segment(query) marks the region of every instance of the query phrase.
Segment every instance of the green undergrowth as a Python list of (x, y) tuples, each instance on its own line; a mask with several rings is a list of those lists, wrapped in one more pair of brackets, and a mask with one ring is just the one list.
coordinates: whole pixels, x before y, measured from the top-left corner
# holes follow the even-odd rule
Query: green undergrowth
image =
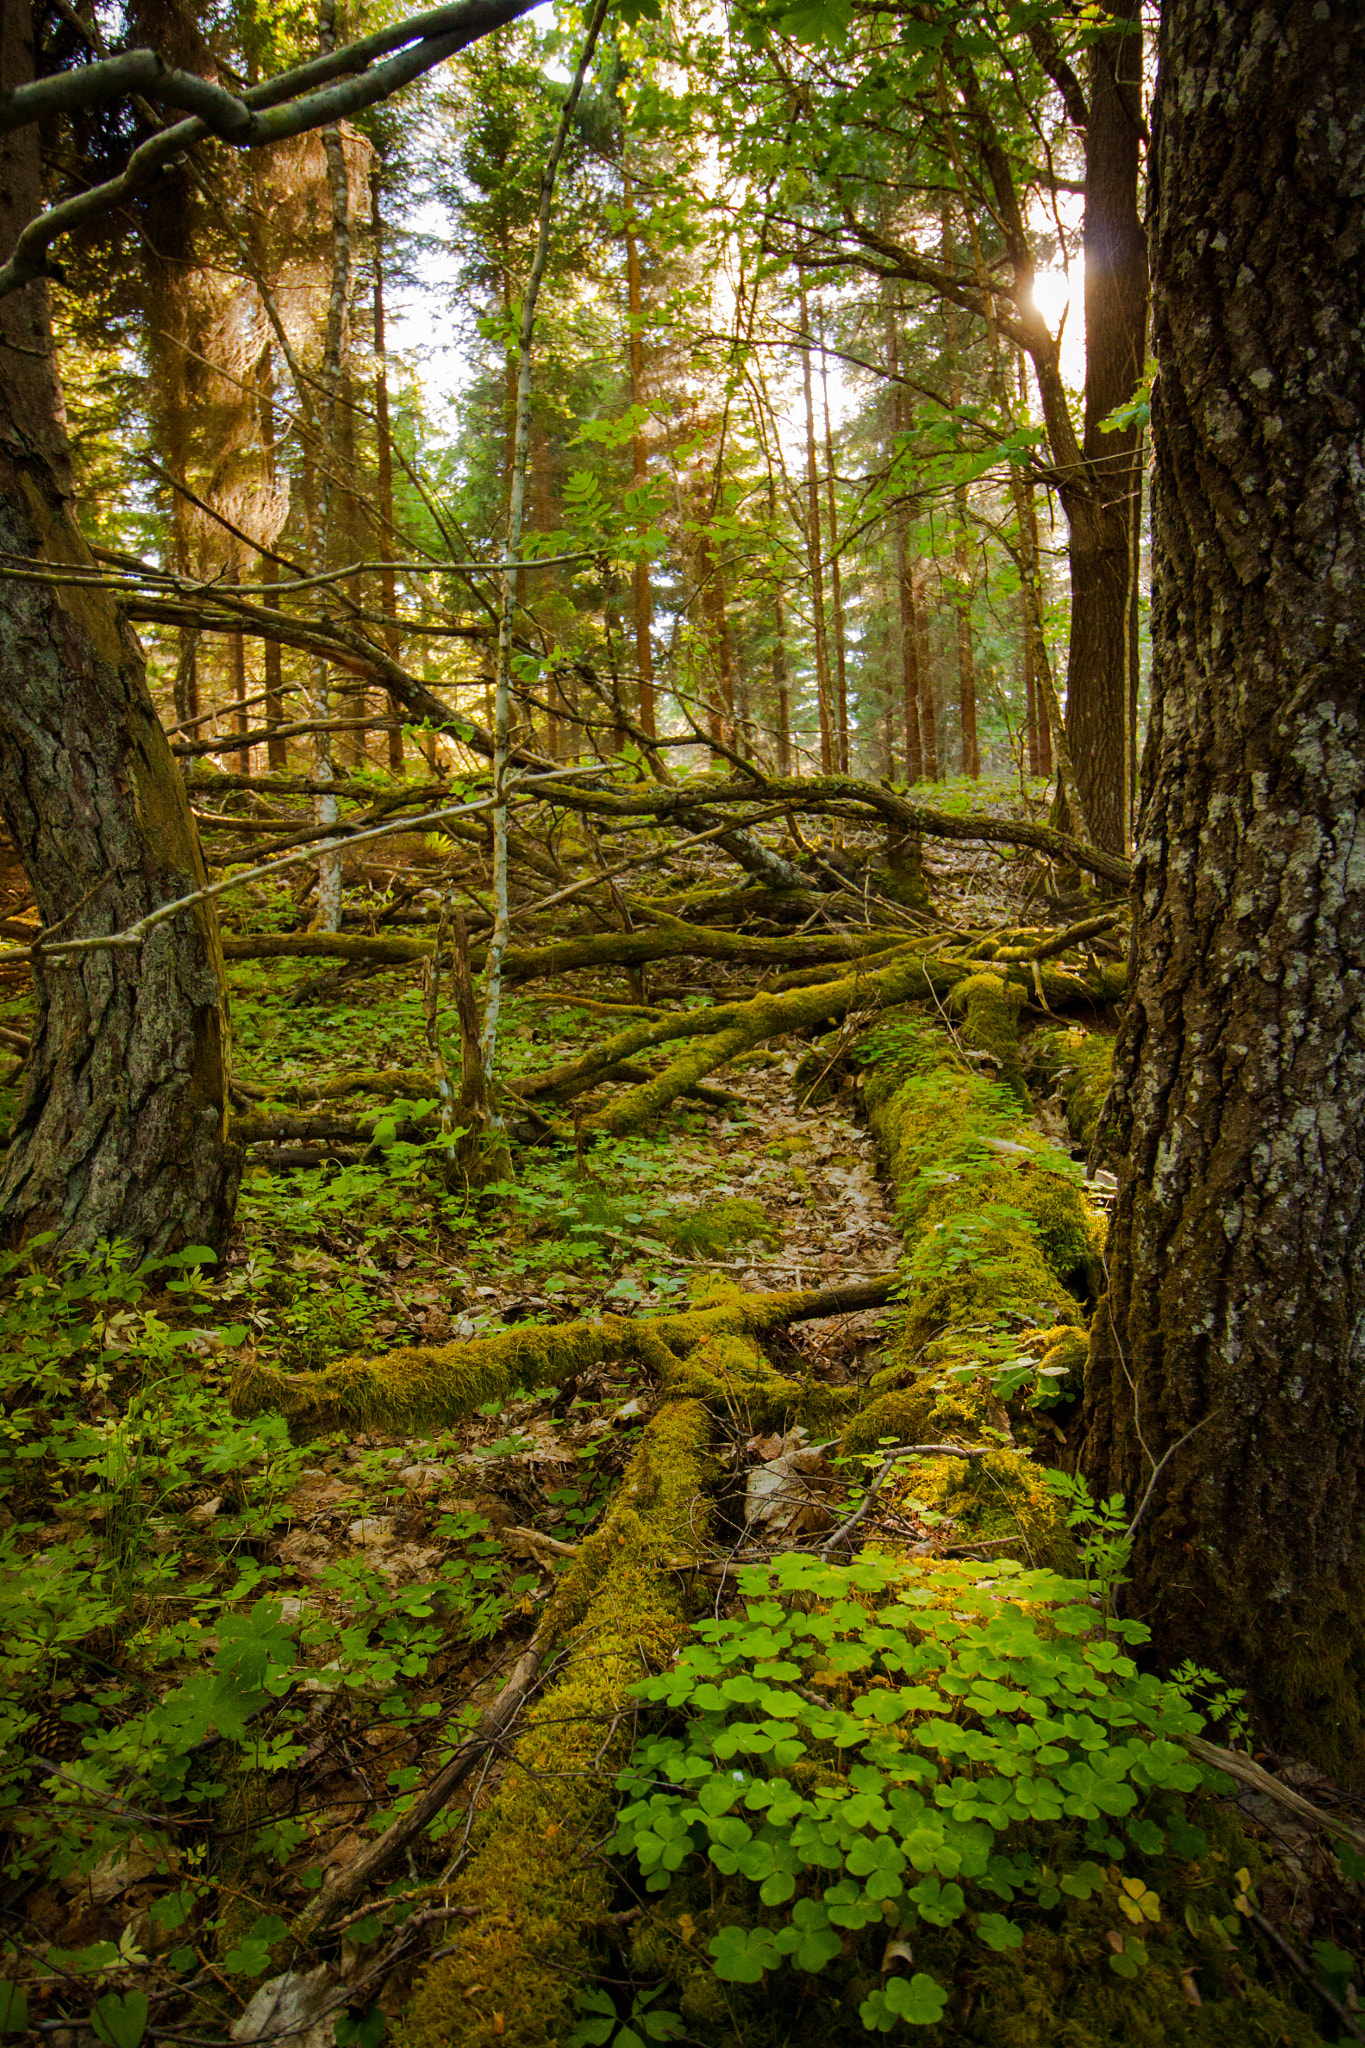
[[(1260, 1983), (1247, 1920), (1262, 1865), (1209, 1792), (1213, 1781), (1181, 1744), (1202, 1720), (1178, 1687), (1141, 1672), (1132, 1656), (1146, 1630), (1113, 1617), (1104, 1582), (1003, 1565), (956, 1565), (869, 1553), (847, 1566), (791, 1555), (742, 1572), (740, 1611), (698, 1624), (674, 1665), (636, 1689), (652, 1719), (619, 1782), (623, 1800), (613, 1849), (631, 1862), (648, 1908), (624, 1946), (632, 1985), (655, 1988), (690, 2036), (718, 2043), (849, 2042), (913, 2027), (928, 2045), (1142, 2044), (1315, 2043), (1317, 2030), (1292, 2000)], [(572, 2042), (611, 2039), (586, 2027)]]
[[(420, 1447), (323, 1437), (297, 1448), (278, 1415), (236, 1419), (227, 1406), (227, 1370), (250, 1346), (259, 1275), (234, 1267), (219, 1280), (202, 1252), (138, 1264), (115, 1249), (41, 1268), (42, 1243), (0, 1260), (0, 1875), (20, 1910), (0, 1933), (0, 1988), (37, 2025), (111, 2001), (110, 2012), (148, 1993), (216, 2032), (282, 1956), (285, 1899), (303, 1900), (310, 1871), (336, 1832), (335, 1811), (308, 1794), (310, 1759), (357, 1743), (369, 1769), (367, 1802), (402, 1800), (463, 1736), (472, 1715), (465, 1669), (552, 1590), (499, 1543), (491, 1484), (524, 1453), (523, 1421), (546, 1415), (544, 1398), (487, 1404), (459, 1444), (438, 1433)], [(589, 1538), (633, 1434), (628, 1426), (560, 1450), (543, 1520), (561, 1539)], [(431, 1486), (405, 1538), (391, 1533), (416, 1502), (403, 1470), (418, 1459)], [(610, 1414), (630, 1391), (629, 1377), (605, 1375), (596, 1399)], [(353, 1812), (355, 1779), (348, 1766), (331, 1796)], [(379, 1900), (373, 1930), (391, 1929), (391, 1910)], [(598, 1411), (580, 1398), (564, 1426)]]

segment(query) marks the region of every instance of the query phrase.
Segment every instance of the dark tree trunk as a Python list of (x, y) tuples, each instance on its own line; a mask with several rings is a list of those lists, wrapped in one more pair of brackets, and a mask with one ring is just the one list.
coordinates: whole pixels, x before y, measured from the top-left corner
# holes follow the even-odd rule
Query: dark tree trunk
[[(204, 904), (157, 927), (137, 950), (89, 952), (35, 966), (36, 1013), (27, 1085), (0, 1180), (0, 1230), (11, 1242), (52, 1230), (59, 1248), (84, 1248), (102, 1237), (123, 1238), (139, 1251), (202, 1242), (221, 1249), (230, 1228), (240, 1158), (227, 1144), (225, 975), (212, 907)], [(0, 807), (46, 926), (65, 919), (64, 938), (111, 933), (203, 883), (204, 870), (185, 789), (148, 694), (140, 650), (109, 599), (94, 591), (8, 582), (0, 584)], [(0, 304), (0, 547), (62, 564), (90, 560), (71, 513), (61, 401), (43, 286), (32, 285)], [(28, 127), (0, 141), (0, 260), (40, 200), (37, 131)], [(3, 11), (0, 87), (10, 90), (32, 75), (30, 10), (11, 6)]]
[(1098, 845), (1120, 853), (1127, 848), (1131, 773), (1130, 703), (1136, 702), (1135, 545), (1140, 504), (1140, 430), (1134, 426), (1101, 432), (1101, 421), (1133, 395), (1144, 372), (1148, 287), (1145, 243), (1140, 216), (1142, 32), (1140, 12), (1133, 12), (1103, 35), (1092, 47), (1089, 79), (1084, 220), (1086, 375), (1083, 451), (1089, 479), (1084, 491), (1063, 493), (1070, 527), (1071, 616), (1066, 732), (1086, 819)]
[(1167, 1453), (1136, 1533), (1132, 1597), (1169, 1662), (1191, 1657), (1247, 1685), (1270, 1738), (1360, 1775), (1365, 1762), (1365, 1274), (1361, 1254), (1365, 1209), (1365, 864), (1360, 848), (1365, 789), (1365, 484), (1360, 461), (1365, 383), (1365, 48), (1353, 0), (1167, 0), (1154, 138), (1155, 401), (1153, 703), (1134, 884), (1134, 959), (1109, 1111), (1113, 1154), (1123, 1162), (1110, 1250), (1112, 1316), (1096, 1316), (1083, 1460), (1093, 1481), (1138, 1501)]

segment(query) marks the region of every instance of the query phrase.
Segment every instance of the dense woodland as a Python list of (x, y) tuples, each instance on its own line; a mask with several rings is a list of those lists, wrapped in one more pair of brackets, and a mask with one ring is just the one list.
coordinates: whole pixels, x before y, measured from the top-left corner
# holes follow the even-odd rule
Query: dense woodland
[(816, 2048), (886, 2033), (939, 2046), (1312, 2044), (1357, 2039), (1365, 1909), (1365, 1009), (1365, 448), (1365, 49), (1355, 0), (1164, 0), (1159, 11), (1020, 0), (594, 0), (586, 9), (468, 0), (410, 15), (377, 0), (5, 0), (0, 62), (0, 2034), (67, 2047), (446, 2048)]

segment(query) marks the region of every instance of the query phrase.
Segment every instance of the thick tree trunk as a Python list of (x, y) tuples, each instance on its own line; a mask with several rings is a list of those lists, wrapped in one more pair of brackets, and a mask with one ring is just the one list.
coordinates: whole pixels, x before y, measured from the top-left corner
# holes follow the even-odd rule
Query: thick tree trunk
[[(154, 929), (139, 950), (95, 951), (35, 964), (36, 1011), (27, 1085), (0, 1180), (0, 1231), (12, 1242), (51, 1230), (57, 1249), (86, 1247), (103, 1237), (124, 1239), (140, 1252), (198, 1242), (221, 1248), (230, 1228), (240, 1157), (227, 1145), (225, 975), (212, 907), (203, 905)], [(44, 927), (62, 921), (66, 938), (110, 933), (204, 882), (203, 865), (183, 783), (148, 695), (140, 650), (109, 599), (99, 593), (6, 581), (0, 585), (0, 810), (28, 877)], [(0, 304), (0, 547), (20, 555), (89, 563), (65, 490), (69, 463), (44, 287), (32, 284)], [(37, 131), (28, 127), (0, 141), (0, 261), (40, 200)], [(4, 10), (0, 87), (11, 90), (33, 74), (29, 9)]]
[(1108, 1115), (1121, 1178), (1110, 1250), (1112, 1317), (1096, 1317), (1083, 1459), (1094, 1482), (1139, 1501), (1165, 1458), (1136, 1531), (1132, 1598), (1168, 1661), (1191, 1657), (1248, 1686), (1270, 1737), (1360, 1775), (1365, 1765), (1365, 1268), (1364, 887), (1360, 823), (1365, 801), (1365, 485), (1358, 456), (1365, 397), (1365, 48), (1353, 0), (1167, 0), (1155, 121), (1155, 485), (1153, 705), (1134, 886), (1134, 964)]
[(1135, 541), (1140, 510), (1140, 430), (1135, 426), (1101, 432), (1101, 422), (1136, 391), (1145, 362), (1148, 288), (1145, 242), (1140, 218), (1142, 34), (1140, 13), (1132, 13), (1108, 30), (1092, 47), (1089, 80), (1084, 223), (1086, 370), (1083, 452), (1090, 480), (1084, 493), (1063, 493), (1070, 529), (1072, 615), (1068, 665), (1066, 732), (1084, 812), (1096, 843), (1116, 852), (1127, 851), (1132, 747), (1129, 706), (1136, 703)]

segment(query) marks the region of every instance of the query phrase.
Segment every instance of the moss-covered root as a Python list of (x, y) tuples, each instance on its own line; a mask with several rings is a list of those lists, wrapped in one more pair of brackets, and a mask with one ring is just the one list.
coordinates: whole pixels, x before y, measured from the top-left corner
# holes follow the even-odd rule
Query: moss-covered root
[(458, 1948), (431, 1969), (417, 1991), (401, 2034), (405, 2048), (554, 2048), (572, 2021), (575, 1989), (585, 1976), (588, 1943), (608, 1912), (611, 1877), (595, 1849), (612, 1824), (614, 1775), (632, 1740), (628, 1697), (633, 1683), (668, 1660), (681, 1638), (686, 1620), (677, 1578), (662, 1562), (692, 1547), (704, 1527), (702, 1500), (710, 1419), (704, 1405), (684, 1401), (666, 1406), (648, 1427), (602, 1529), (586, 1541), (556, 1591), (542, 1628), (566, 1644), (567, 1666), (529, 1717), (492, 1803), (478, 1824), (476, 1853), (452, 1889)]
[(1068, 1128), (1075, 1144), (1088, 1152), (1094, 1147), (1100, 1113), (1110, 1086), (1115, 1042), (1112, 1036), (1075, 1027), (1062, 1027), (1033, 1034), (1028, 1040), (1026, 1054), (1028, 1072), (1036, 1087), (1059, 1088)]
[(1023, 988), (990, 971), (970, 975), (953, 989), (949, 1008), (963, 1019), (959, 1038), (968, 1055), (982, 1055), (993, 1065), (995, 1077), (1010, 1088), (1027, 1111), (1033, 1107), (1025, 1080), (1019, 1042), (1018, 1015), (1026, 999)]
[(760, 1294), (725, 1288), (706, 1306), (671, 1316), (636, 1320), (614, 1317), (550, 1326), (528, 1325), (458, 1344), (400, 1348), (373, 1359), (343, 1358), (322, 1371), (291, 1374), (257, 1363), (243, 1365), (234, 1375), (230, 1397), (233, 1413), (246, 1419), (269, 1411), (284, 1415), (296, 1440), (336, 1429), (380, 1429), (402, 1435), (459, 1421), (482, 1404), (526, 1386), (561, 1385), (604, 1361), (636, 1360), (653, 1373), (666, 1399), (694, 1394), (766, 1427), (795, 1413), (829, 1419), (835, 1392), (806, 1387), (775, 1372), (752, 1341), (787, 1324), (881, 1305), (890, 1297), (891, 1277), (832, 1289)]

